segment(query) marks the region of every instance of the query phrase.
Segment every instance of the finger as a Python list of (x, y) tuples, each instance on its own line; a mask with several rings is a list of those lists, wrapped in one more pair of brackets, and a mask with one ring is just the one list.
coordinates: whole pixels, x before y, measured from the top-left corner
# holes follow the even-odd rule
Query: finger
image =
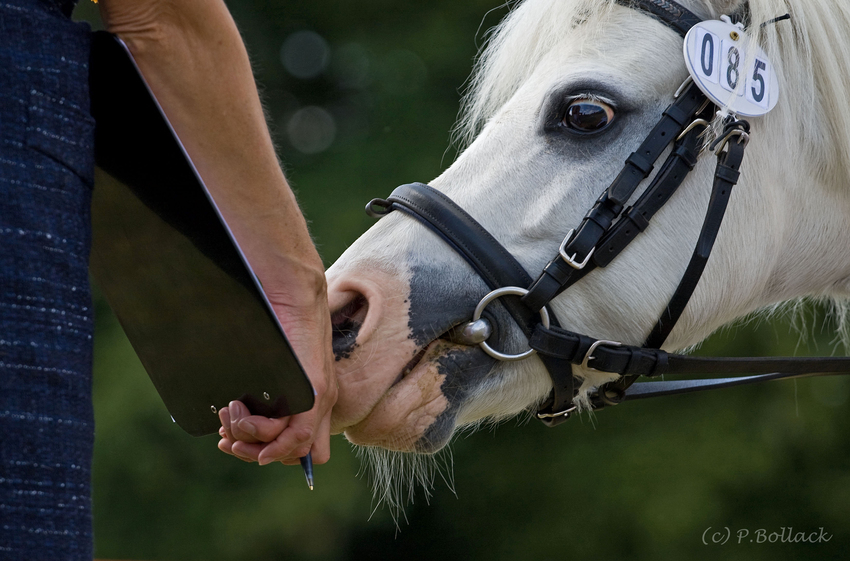
[(239, 459), (245, 462), (252, 463), (256, 460), (247, 459), (236, 454), (232, 451), (232, 447), (233, 443), (226, 438), (222, 438), (218, 444), (218, 448), (222, 451)]
[(311, 450), (313, 464), (323, 464), (329, 461), (330, 457), (330, 427), (331, 421), (329, 413), (322, 421), (319, 426), (316, 437)]
[(232, 447), (232, 441), (226, 437), (224, 437), (219, 440), (218, 447), (222, 452), (232, 455), (234, 455), (231, 449)]
[[(331, 420), (329, 414), (321, 422), (317, 431), (317, 437), (308, 451), (311, 455), (312, 460), (314, 464), (323, 464), (330, 460), (330, 428)], [(285, 465), (295, 465), (300, 464), (300, 458), (307, 453), (302, 454), (295, 452), (299, 459), (289, 458), (280, 461)]]
[[(222, 424), (220, 431), (225, 433), (224, 438), (220, 441), (218, 446), (220, 450), (236, 457), (246, 462), (252, 462), (257, 461), (255, 457), (246, 456), (233, 449), (233, 444), (238, 441), (234, 438), (232, 430), (234, 426), (231, 417), (231, 411), (239, 413), (238, 409), (235, 410), (230, 407), (224, 407), (219, 412), (219, 417)], [(232, 404), (237, 404), (242, 405), (238, 402), (232, 402)]]
[(230, 426), (235, 438), (243, 442), (254, 443), (262, 442), (266, 443), (274, 441), (289, 424), (290, 417), (276, 418), (270, 418), (259, 416), (251, 416), (240, 419), (237, 423)]
[(232, 442), (232, 448), (233, 454), (241, 458), (254, 462), (258, 461), (259, 454), (267, 444), (259, 443), (248, 443), (241, 441)]
[(231, 432), (231, 420), (229, 408), (225, 407), (219, 410), (219, 418), (225, 433), (226, 438), (231, 441), (235, 440)]
[(310, 449), (316, 424), (315, 412), (311, 411), (292, 416), (286, 429), (272, 442), (266, 445), (259, 455), (258, 460), (262, 466), (276, 461), (293, 460), (298, 460), (301, 456), (305, 456)]
[(312, 456), (312, 448), (310, 445), (306, 445), (299, 448), (294, 449), (290, 455), (282, 460), (280, 461), (285, 465), (300, 465), (302, 458), (306, 457), (308, 454)]
[(260, 442), (249, 432), (254, 430), (254, 424), (247, 420), (251, 415), (247, 407), (241, 401), (235, 400), (228, 405), (231, 420), (230, 425), (230, 430), (234, 440), (252, 443)]

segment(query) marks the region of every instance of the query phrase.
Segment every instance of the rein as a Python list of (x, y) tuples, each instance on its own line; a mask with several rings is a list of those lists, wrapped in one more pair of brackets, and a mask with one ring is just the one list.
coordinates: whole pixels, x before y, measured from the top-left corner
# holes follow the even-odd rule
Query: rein
[[(533, 280), (518, 261), (483, 227), (447, 196), (426, 184), (416, 183), (399, 186), (387, 199), (373, 199), (366, 207), (367, 214), (377, 218), (398, 210), (422, 222), (465, 259), (492, 290), (477, 306), (472, 322), (453, 330), (457, 341), (478, 345), (491, 356), (502, 361), (521, 360), (535, 352), (546, 366), (554, 387), (537, 412), (537, 417), (550, 427), (564, 422), (577, 407), (573, 402), (579, 385), (573, 373), (572, 365), (621, 375), (619, 379), (601, 386), (589, 397), (593, 410), (630, 400), (734, 386), (778, 379), (850, 373), (850, 358), (704, 358), (670, 354), (660, 349), (684, 310), (699, 281), (712, 250), (733, 189), (738, 180), (749, 133), (749, 123), (728, 116), (723, 131), (710, 146), (717, 158), (712, 190), (702, 229), (688, 267), (664, 312), (641, 347), (588, 337), (562, 328), (548, 303), (596, 267), (605, 267), (647, 227), (655, 213), (666, 203), (695, 165), (701, 152), (702, 139), (716, 108), (689, 77), (674, 95), (675, 99), (635, 152), (628, 157), (623, 168), (576, 228), (568, 231), (556, 254)], [(529, 340), (529, 351), (509, 356), (491, 348), (486, 340), (492, 330), (481, 314), (487, 305), (498, 298)], [(683, 36), (702, 19), (678, 4), (667, 0), (614, 0), (618, 4), (646, 13)], [(702, 375), (710, 373), (750, 374), (728, 378), (649, 382), (634, 385), (637, 378), (674, 374)], [(650, 175), (661, 155), (672, 143), (672, 151), (642, 195), (629, 208), (624, 206), (642, 182)]]

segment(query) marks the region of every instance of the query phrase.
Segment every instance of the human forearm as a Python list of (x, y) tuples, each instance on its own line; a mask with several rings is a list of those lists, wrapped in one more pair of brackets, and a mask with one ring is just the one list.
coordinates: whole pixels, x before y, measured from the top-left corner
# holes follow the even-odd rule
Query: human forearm
[[(246, 254), (268, 290), (273, 293), (294, 285), (312, 286), (318, 298), (324, 297), (324, 281), (322, 264), (308, 234), (306, 225), (277, 161), (253, 78), (247, 54), (235, 24), (223, 3), (216, 0), (143, 1), (139, 0), (102, 0), (100, 5), (107, 28), (126, 42), (144, 75)], [(287, 287), (278, 286), (282, 271), (287, 271)]]

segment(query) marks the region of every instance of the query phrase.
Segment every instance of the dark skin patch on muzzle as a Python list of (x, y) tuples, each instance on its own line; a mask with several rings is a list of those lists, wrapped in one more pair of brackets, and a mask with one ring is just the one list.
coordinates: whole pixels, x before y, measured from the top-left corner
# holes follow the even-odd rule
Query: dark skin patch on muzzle
[(425, 346), (452, 327), (470, 319), (477, 303), (489, 290), (482, 280), (469, 269), (468, 279), (463, 273), (458, 263), (458, 271), (453, 271), (444, 266), (418, 265), (411, 266), (411, 274), (409, 304), (409, 337), (420, 348)]
[(486, 381), (497, 362), (478, 348), (471, 348), (467, 350), (454, 350), (441, 357), (437, 361), (439, 373), (446, 376), (441, 386), (441, 391), (448, 401), (450, 406), (428, 427), (425, 433), (416, 443), (416, 450), (423, 453), (433, 453), (445, 446), (453, 433), (458, 413), (473, 391)]
[[(429, 265), (415, 265), (411, 267), (411, 274), (409, 305), (409, 319), (410, 337), (420, 349), (442, 335), (452, 327), (470, 320), (476, 305), (490, 290), (483, 281), (470, 268), (467, 275), (463, 268), (468, 267), (459, 261), (455, 272)], [(445, 378), (441, 386), (441, 391), (449, 403), (449, 407), (437, 418), (416, 443), (417, 452), (432, 453), (445, 446), (453, 433), (457, 417), (462, 407), (479, 387), (485, 383), (497, 361), (486, 354), (477, 345), (464, 348), (458, 348), (436, 359), (438, 370)], [(487, 342), (499, 349), (504, 348), (508, 334), (499, 326), (511, 324), (512, 320), (500, 303), (495, 303), (486, 309), (483, 316), (491, 322), (493, 332)]]

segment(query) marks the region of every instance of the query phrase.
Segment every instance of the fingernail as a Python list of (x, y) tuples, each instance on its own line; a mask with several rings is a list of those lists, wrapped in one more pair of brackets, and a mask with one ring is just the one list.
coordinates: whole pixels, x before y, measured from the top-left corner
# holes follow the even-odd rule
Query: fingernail
[(257, 436), (258, 430), (257, 426), (251, 422), (246, 419), (241, 419), (243, 420), (238, 421), (238, 427), (245, 432), (255, 437)]
[(258, 461), (260, 466), (263, 466), (272, 463), (273, 460), (268, 458), (260, 458)]
[(243, 416), (242, 407), (240, 403), (236, 401), (231, 401), (228, 408), (230, 414), (231, 422), (235, 422), (239, 420)]

